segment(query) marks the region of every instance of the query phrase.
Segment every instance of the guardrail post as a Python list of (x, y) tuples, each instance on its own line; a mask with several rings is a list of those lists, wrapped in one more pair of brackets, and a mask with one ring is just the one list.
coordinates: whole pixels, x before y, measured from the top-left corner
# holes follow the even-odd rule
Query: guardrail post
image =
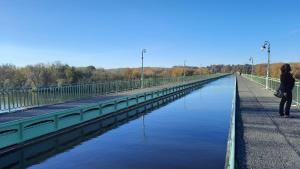
[(0, 92), (0, 110), (2, 110), (2, 99), (1, 99), (3, 96), (3, 94), (1, 90)]
[(119, 92), (118, 91), (118, 85), (119, 85), (118, 81), (116, 81), (115, 86), (115, 93)]
[(7, 94), (8, 98), (7, 96), (8, 100), (8, 109), (10, 113), (11, 110), (10, 97), (10, 93), (8, 91)]
[(59, 88), (60, 92), (60, 99), (61, 97), (60, 102), (63, 102), (63, 93), (61, 85)]
[(12, 95), (11, 93), (12, 97), (11, 99), (12, 103), (12, 108), (15, 108), (15, 99), (14, 94), (15, 96), (15, 90), (11, 90)]
[(37, 98), (36, 96), (37, 100), (37, 105), (39, 106), (40, 105), (39, 98), (39, 90), (37, 88)]
[(297, 105), (300, 106), (299, 94), (300, 90), (299, 92), (300, 85), (299, 84), (295, 87), (297, 87)]

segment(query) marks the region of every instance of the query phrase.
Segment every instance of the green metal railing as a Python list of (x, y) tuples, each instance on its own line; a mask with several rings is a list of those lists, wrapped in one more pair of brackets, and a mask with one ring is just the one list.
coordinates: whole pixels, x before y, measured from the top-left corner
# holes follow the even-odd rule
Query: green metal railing
[[(266, 87), (266, 77), (263, 77), (254, 75), (246, 74), (242, 74), (243, 77), (249, 80), (257, 83), (263, 86), (264, 87)], [(293, 92), (293, 100), (299, 107), (300, 105), (300, 85), (299, 81), (297, 81), (294, 88), (293, 89), (292, 94)], [(269, 78), (268, 81), (268, 89), (274, 92), (275, 91), (279, 88), (280, 84), (280, 80), (275, 78)]]
[(192, 82), (188, 82), (170, 87), (166, 87), (162, 89), (157, 90), (153, 90), (149, 92), (145, 92), (129, 96), (126, 96), (102, 102), (64, 110), (23, 119), (0, 123), (0, 149), (8, 146), (16, 144), (50, 133), (69, 127), (116, 112), (121, 110), (125, 110), (130, 107), (156, 99), (160, 98), (173, 93), (177, 93), (183, 91), (187, 89), (196, 87), (208, 81), (210, 81), (227, 75), (225, 74), (221, 74), (217, 75), (211, 75), (201, 79)]
[[(73, 100), (81, 99), (91, 97), (113, 93), (137, 89), (141, 86), (141, 80), (127, 80), (125, 81), (111, 81), (99, 83), (81, 84), (67, 85), (63, 86), (41, 87), (35, 89), (33, 88), (25, 88), (4, 90), (0, 90), (0, 112), (9, 112), (20, 109), (24, 108), (33, 107), (44, 105), (55, 104)], [(167, 78), (150, 78), (144, 80), (144, 87), (146, 88), (156, 86), (160, 86), (170, 84), (177, 84), (205, 78), (209, 76), (202, 75), (202, 76), (171, 77)]]
[(225, 168), (228, 169), (234, 169), (235, 167), (235, 133), (236, 127), (235, 123), (236, 119), (236, 115), (237, 99), (237, 81), (235, 78), (234, 86), (235, 84), (233, 97), (232, 104), (232, 108), (230, 122), (230, 126), (228, 138), (227, 145), (226, 161)]

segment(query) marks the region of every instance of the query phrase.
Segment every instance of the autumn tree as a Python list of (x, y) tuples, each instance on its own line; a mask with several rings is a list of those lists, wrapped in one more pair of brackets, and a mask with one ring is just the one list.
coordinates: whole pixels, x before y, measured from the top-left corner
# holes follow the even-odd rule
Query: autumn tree
[(171, 76), (174, 77), (182, 76), (183, 74), (184, 69), (180, 67), (174, 67), (176, 68), (172, 68), (171, 71)]
[(196, 69), (194, 73), (194, 75), (208, 75), (210, 72), (208, 68), (204, 67), (199, 67), (201, 68)]

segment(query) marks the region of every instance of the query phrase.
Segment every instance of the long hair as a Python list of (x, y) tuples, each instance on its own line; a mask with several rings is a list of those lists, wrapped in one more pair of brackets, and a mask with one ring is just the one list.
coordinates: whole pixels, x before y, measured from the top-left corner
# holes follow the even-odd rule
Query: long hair
[(281, 69), (281, 73), (289, 73), (291, 71), (291, 67), (290, 64), (286, 64), (282, 65)]

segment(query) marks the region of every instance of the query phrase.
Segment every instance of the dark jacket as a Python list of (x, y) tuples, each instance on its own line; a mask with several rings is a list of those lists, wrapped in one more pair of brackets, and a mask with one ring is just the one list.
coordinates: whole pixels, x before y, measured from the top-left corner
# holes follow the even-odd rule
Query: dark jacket
[(282, 75), (281, 73), (280, 79), (281, 85), (280, 83), (280, 88), (282, 92), (290, 92), (292, 91), (295, 84), (295, 80), (292, 75), (291, 73), (283, 73)]

